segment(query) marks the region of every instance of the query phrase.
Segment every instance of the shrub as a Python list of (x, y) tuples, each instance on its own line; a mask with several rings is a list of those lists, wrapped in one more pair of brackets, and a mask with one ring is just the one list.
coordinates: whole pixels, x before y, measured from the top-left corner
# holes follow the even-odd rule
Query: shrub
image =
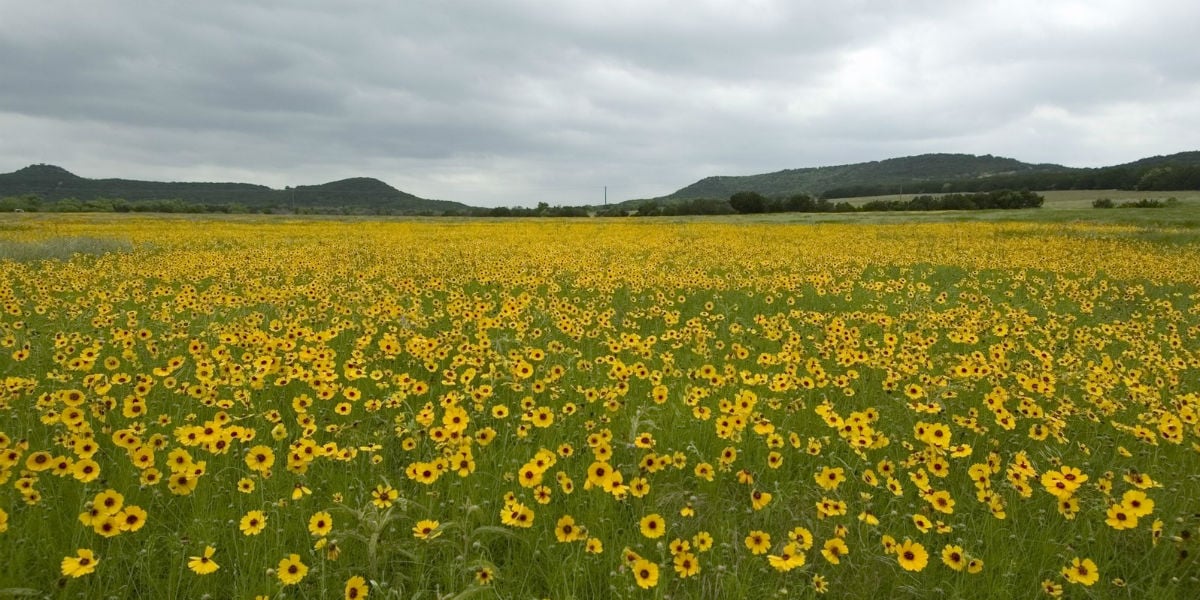
[(1161, 208), (1165, 206), (1161, 201), (1154, 199), (1142, 199), (1135, 202), (1124, 202), (1118, 206), (1120, 208)]

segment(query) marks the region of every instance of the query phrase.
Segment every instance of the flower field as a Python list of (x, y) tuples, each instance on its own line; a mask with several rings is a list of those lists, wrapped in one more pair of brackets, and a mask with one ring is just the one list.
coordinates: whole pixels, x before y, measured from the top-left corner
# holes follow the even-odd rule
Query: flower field
[[(1036, 598), (1195, 598), (1200, 568), (1200, 244), (1121, 225), (986, 223), (882, 225), (624, 221), (369, 221), (75, 217), (14, 217), (0, 225), (0, 240), (19, 257), (0, 260), (0, 596), (75, 598), (696, 598), (789, 597)], [(58, 243), (81, 251), (54, 256)]]

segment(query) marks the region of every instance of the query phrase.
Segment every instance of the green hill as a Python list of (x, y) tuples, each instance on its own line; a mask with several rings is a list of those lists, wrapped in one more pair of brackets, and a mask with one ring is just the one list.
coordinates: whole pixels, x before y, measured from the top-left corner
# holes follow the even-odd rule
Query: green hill
[(784, 196), (801, 193), (819, 196), (829, 190), (853, 186), (898, 186), (922, 182), (973, 179), (1028, 173), (1068, 171), (1067, 167), (1049, 164), (1038, 165), (1025, 163), (1009, 158), (960, 154), (925, 154), (920, 155), (845, 165), (792, 169), (757, 175), (708, 177), (664, 197), (665, 200), (683, 200), (697, 198), (725, 198), (739, 191), (755, 191), (768, 196)]
[(374, 178), (353, 178), (317, 185), (290, 187), (280, 191), (263, 185), (240, 183), (182, 182), (160, 182), (119, 179), (94, 179), (82, 178), (58, 166), (38, 164), (0, 175), (0, 197), (34, 197), (45, 202), (75, 202), (84, 203), (120, 200), (135, 206), (139, 203), (172, 201), (180, 203), (213, 207), (228, 207), (236, 205), (254, 210), (309, 210), (315, 212), (345, 211), (396, 214), (438, 214), (467, 212), (474, 209), (462, 203), (426, 199), (398, 190)]
[(752, 191), (771, 197), (785, 197), (801, 194), (830, 199), (891, 194), (928, 194), (991, 191), (1003, 189), (1052, 190), (1090, 189), (1167, 190), (1200, 189), (1200, 150), (1161, 156), (1155, 156), (1124, 164), (1099, 168), (1073, 168), (1055, 164), (1030, 164), (1013, 159), (989, 155), (949, 154), (928, 154), (844, 165), (791, 169), (757, 175), (708, 177), (668, 195), (647, 200), (635, 199), (615, 205), (616, 210), (636, 208), (648, 202), (660, 205), (708, 199), (725, 200), (739, 191)]
[(1145, 158), (1129, 163), (1116, 166), (1123, 168), (1135, 168), (1160, 167), (1183, 164), (1188, 165), (1200, 165), (1200, 151), (1190, 151), (1167, 155), (1161, 155)]
[(292, 206), (328, 206), (381, 207), (408, 213), (449, 213), (476, 210), (464, 204), (450, 201), (425, 199), (396, 189), (378, 179), (362, 177), (341, 180), (318, 185), (293, 187), (281, 192)]

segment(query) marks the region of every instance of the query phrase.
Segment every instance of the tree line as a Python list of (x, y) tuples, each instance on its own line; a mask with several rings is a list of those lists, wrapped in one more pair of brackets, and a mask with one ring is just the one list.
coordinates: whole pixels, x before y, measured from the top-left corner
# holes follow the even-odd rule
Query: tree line
[(100, 198), (84, 200), (69, 198), (48, 201), (37, 194), (30, 193), (0, 198), (0, 212), (141, 213), (180, 213), (268, 214), (355, 215), (400, 216), (504, 217), (588, 217), (592, 214), (586, 207), (570, 206), (551, 206), (543, 202), (532, 208), (512, 207), (478, 208), (439, 210), (352, 206), (249, 206), (239, 203), (192, 202), (177, 198), (158, 200), (129, 200), (121, 198)]
[(1029, 191), (995, 190), (987, 192), (949, 194), (936, 196), (930, 195), (919, 195), (907, 200), (873, 200), (857, 207), (845, 201), (837, 202), (807, 194), (795, 194), (785, 197), (770, 197), (754, 191), (743, 191), (732, 194), (728, 200), (701, 199), (669, 204), (660, 204), (648, 201), (637, 207), (634, 216), (654, 216), (779, 213), (789, 212), (810, 213), (839, 213), (862, 212), (1008, 209), (1035, 208), (1043, 206), (1044, 197)]
[(831, 199), (900, 194), (935, 194), (981, 192), (1009, 189), (1071, 190), (1110, 189), (1152, 191), (1200, 190), (1200, 165), (1169, 164), (1145, 167), (1126, 166), (1051, 172), (1036, 172), (1000, 175), (983, 178), (844, 186), (826, 190), (821, 197)]
[(943, 194), (939, 196), (925, 195), (916, 196), (908, 200), (872, 200), (859, 207), (858, 211), (918, 211), (941, 210), (974, 210), (1040, 208), (1044, 202), (1044, 196), (1025, 190), (1020, 191), (1008, 190), (996, 190), (988, 192)]
[(144, 212), (165, 213), (248, 213), (253, 211), (240, 203), (206, 203), (190, 202), (179, 199), (145, 200), (132, 201), (121, 198), (100, 198), (84, 200), (69, 198), (52, 201), (44, 200), (39, 194), (24, 194), (0, 198), (0, 212), (91, 212), (114, 213)]
[(350, 215), (381, 215), (495, 217), (679, 216), (686, 215), (721, 215), (796, 212), (803, 213), (833, 213), (899, 211), (1008, 209), (1041, 207), (1044, 198), (1030, 191), (997, 190), (987, 192), (916, 196), (907, 200), (874, 200), (858, 207), (844, 201), (836, 202), (806, 194), (795, 194), (785, 197), (769, 197), (754, 191), (737, 192), (728, 199), (694, 199), (666, 204), (647, 201), (632, 209), (625, 203), (599, 209), (575, 206), (551, 206), (543, 201), (533, 208), (517, 207), (473, 208), (468, 210), (430, 211), (419, 212), (357, 207), (247, 207), (238, 203), (224, 204), (198, 203), (177, 199), (133, 201), (103, 198), (83, 201), (71, 198), (49, 202), (34, 194), (0, 198), (0, 212), (222, 213), (227, 214), (260, 213)]

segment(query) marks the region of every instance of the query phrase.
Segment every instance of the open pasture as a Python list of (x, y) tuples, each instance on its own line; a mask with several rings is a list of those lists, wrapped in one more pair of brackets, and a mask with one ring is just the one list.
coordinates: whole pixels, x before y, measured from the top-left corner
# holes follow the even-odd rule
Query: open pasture
[(1194, 598), (1200, 582), (1200, 246), (1192, 230), (1107, 222), (784, 222), (619, 220), (489, 222), (159, 218), (28, 215), (0, 221), (0, 506), (0, 597), (117, 598), (531, 598), (864, 598)]

